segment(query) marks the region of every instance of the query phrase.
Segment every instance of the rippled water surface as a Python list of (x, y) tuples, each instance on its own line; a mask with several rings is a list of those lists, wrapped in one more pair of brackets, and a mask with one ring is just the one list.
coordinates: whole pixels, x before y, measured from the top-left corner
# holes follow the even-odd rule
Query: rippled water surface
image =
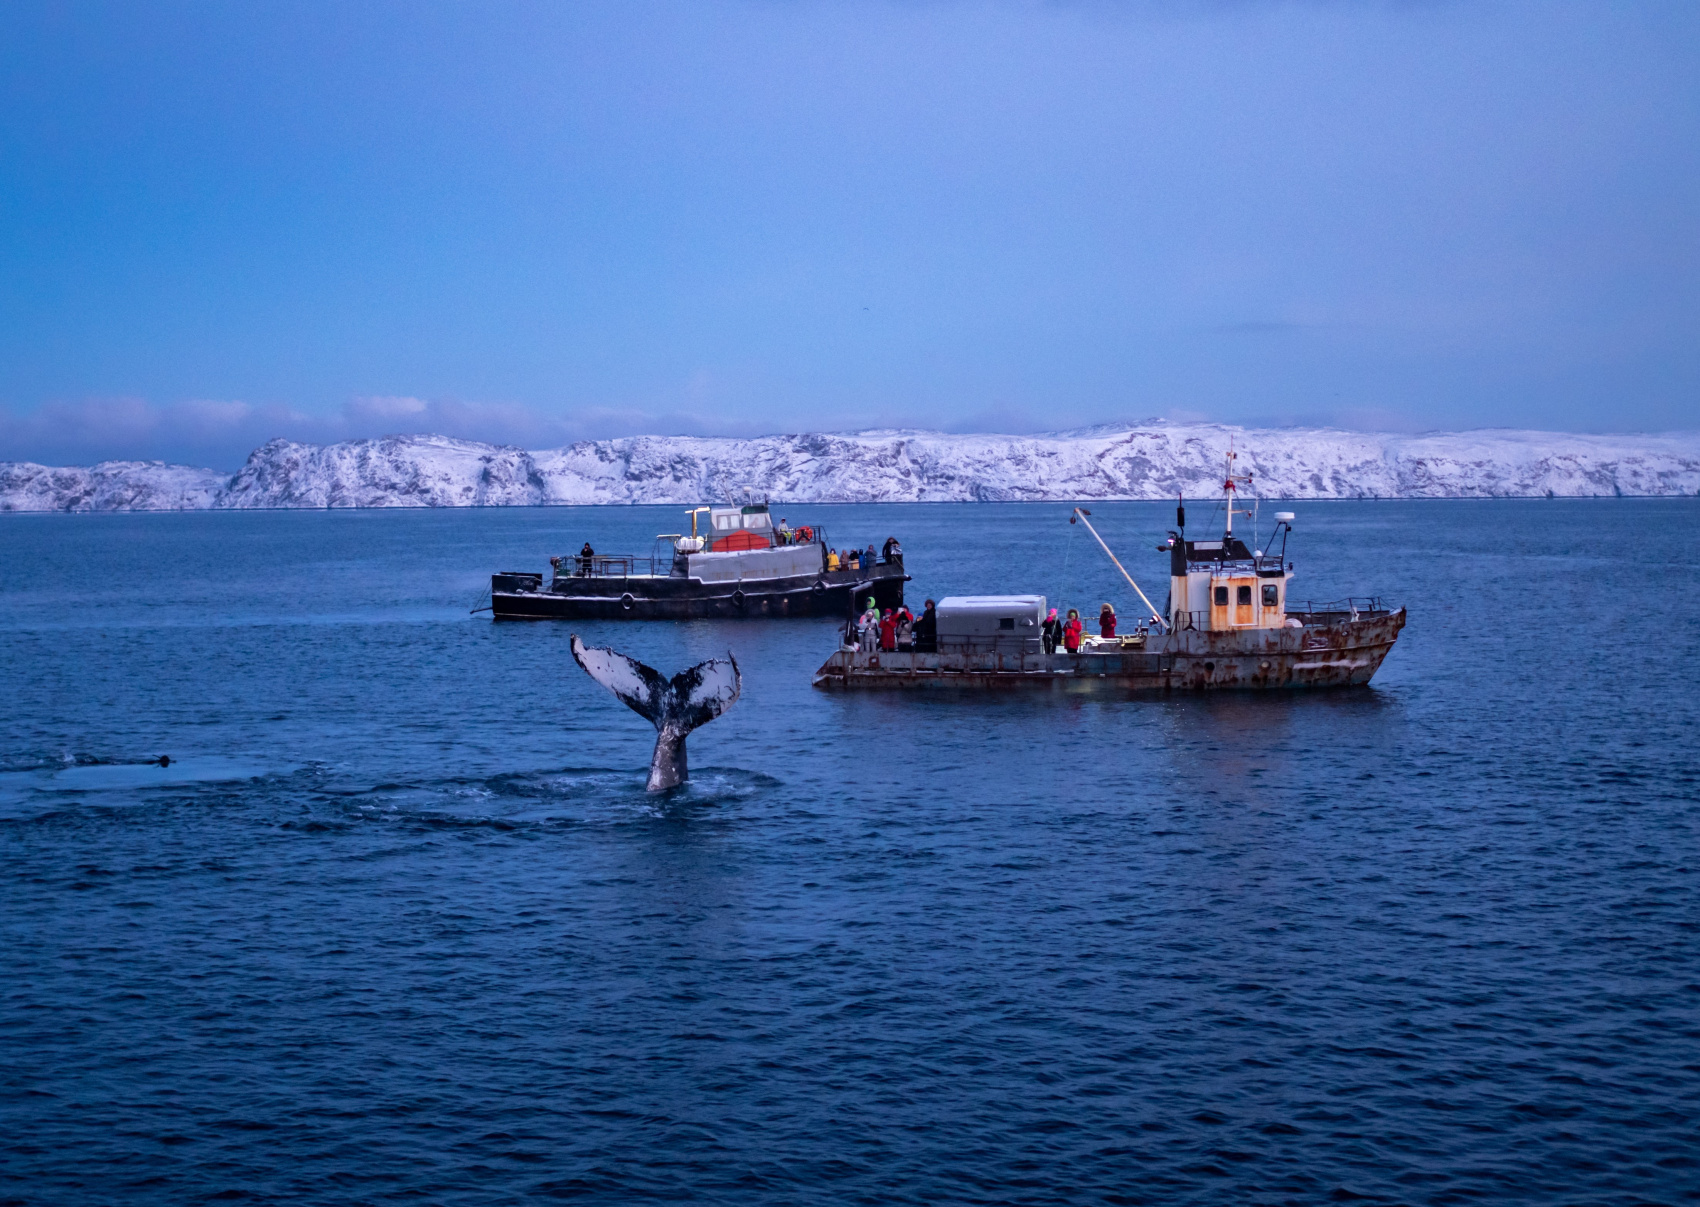
[[(1295, 596), (1380, 592), (1411, 607), (1410, 625), (1371, 689), (1336, 694), (1152, 698), (827, 695), (808, 686), (834, 631), (818, 621), (577, 626), (669, 672), (732, 648), (745, 671), (745, 698), (691, 740), (692, 782), (668, 797), (642, 790), (653, 732), (575, 668), (566, 624), (502, 625), (471, 615), (492, 569), (534, 569), (586, 539), (611, 552), (678, 528), (677, 509), (0, 517), (0, 942), (0, 1201), (24, 1203), (699, 1201), (734, 1203), (1694, 1202), (1700, 1195), (1700, 918), (1696, 908), (1700, 628), (1696, 500), (1300, 504)], [(902, 535), (921, 595), (1033, 589), (1083, 605), (1129, 595), (1057, 505), (782, 508), (846, 544)], [(1103, 504), (1094, 516), (1148, 590), (1166, 587), (1156, 544), (1171, 508)]]

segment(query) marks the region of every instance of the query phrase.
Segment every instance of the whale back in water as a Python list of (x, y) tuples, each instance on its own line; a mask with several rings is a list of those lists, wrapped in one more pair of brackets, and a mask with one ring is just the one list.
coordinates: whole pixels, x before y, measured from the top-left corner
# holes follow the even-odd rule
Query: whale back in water
[(587, 647), (575, 633), (570, 640), (574, 659), (586, 673), (637, 713), (655, 725), (658, 731), (647, 787), (653, 793), (679, 785), (688, 775), (685, 739), (690, 732), (725, 712), (737, 699), (741, 691), (741, 674), (734, 657), (708, 660), (667, 679), (652, 668), (607, 647)]

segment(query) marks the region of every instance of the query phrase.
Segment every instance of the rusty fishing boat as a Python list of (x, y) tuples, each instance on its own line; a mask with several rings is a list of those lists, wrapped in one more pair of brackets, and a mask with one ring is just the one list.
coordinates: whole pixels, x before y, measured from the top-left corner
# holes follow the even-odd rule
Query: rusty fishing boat
[(1240, 491), (1250, 486), (1250, 474), (1235, 474), (1232, 450), (1223, 486), (1227, 523), (1219, 540), (1186, 537), (1184, 500), (1177, 506), (1176, 527), (1158, 549), (1169, 559), (1170, 589), (1166, 608), (1157, 610), (1091, 524), (1087, 509), (1075, 508), (1069, 521), (1083, 523), (1150, 612), (1131, 633), (1111, 637), (1083, 636), (1077, 650), (1048, 650), (1041, 634), (1048, 609), (1042, 595), (947, 597), (936, 608), (936, 643), (911, 650), (868, 649), (853, 630), (813, 676), (816, 687), (845, 689), (931, 687), (1088, 689), (1100, 687), (1134, 691), (1333, 688), (1366, 685), (1382, 664), (1406, 622), (1405, 608), (1391, 609), (1378, 597), (1355, 597), (1327, 603), (1300, 602), (1288, 597), (1295, 565), (1287, 559), (1294, 513), (1278, 512), (1266, 547), (1250, 547), (1233, 532), (1234, 515), (1255, 517), (1255, 511), (1235, 506)]
[(690, 533), (659, 533), (648, 555), (594, 553), (588, 542), (578, 555), (552, 557), (550, 575), (512, 570), (492, 575), (489, 608), (495, 619), (666, 619), (842, 616), (853, 598), (874, 597), (882, 609), (901, 606), (906, 575), (900, 545), (890, 539), (882, 552), (854, 549), (842, 555), (828, 547), (826, 533), (819, 525), (775, 526), (768, 503), (696, 506), (688, 510)]

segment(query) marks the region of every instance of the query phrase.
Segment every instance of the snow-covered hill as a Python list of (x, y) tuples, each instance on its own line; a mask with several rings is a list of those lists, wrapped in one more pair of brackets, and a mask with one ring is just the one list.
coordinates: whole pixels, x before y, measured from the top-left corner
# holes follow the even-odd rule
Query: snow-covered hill
[(318, 446), (275, 440), (256, 450), (235, 476), (155, 462), (107, 462), (89, 469), (54, 469), (23, 463), (0, 464), (0, 510), (388, 507), (700, 502), (740, 494), (799, 502), (1099, 499), (1150, 499), (1216, 494), (1230, 439), (1263, 498), (1610, 496), (1700, 494), (1700, 433), (1604, 436), (1494, 430), (1411, 437), (1320, 429), (1251, 430), (1213, 425), (1154, 424), (1037, 436), (959, 435), (909, 431), (784, 435), (756, 439), (644, 437), (588, 442), (537, 452), (434, 436), (405, 436)]
[(156, 461), (106, 461), (91, 467), (49, 467), (26, 462), (0, 462), (0, 511), (140, 511), (204, 509), (213, 506), (218, 494), (230, 483), (228, 474)]

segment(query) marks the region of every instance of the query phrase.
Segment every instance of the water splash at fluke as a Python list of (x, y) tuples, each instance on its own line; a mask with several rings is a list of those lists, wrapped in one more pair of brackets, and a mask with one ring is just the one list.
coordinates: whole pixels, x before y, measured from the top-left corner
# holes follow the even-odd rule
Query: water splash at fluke
[(668, 679), (646, 665), (606, 647), (587, 647), (575, 633), (570, 640), (573, 657), (585, 672), (633, 710), (656, 726), (658, 733), (647, 784), (648, 792), (660, 792), (682, 783), (688, 776), (685, 740), (690, 732), (724, 713), (741, 694), (741, 674), (734, 657), (705, 661)]

